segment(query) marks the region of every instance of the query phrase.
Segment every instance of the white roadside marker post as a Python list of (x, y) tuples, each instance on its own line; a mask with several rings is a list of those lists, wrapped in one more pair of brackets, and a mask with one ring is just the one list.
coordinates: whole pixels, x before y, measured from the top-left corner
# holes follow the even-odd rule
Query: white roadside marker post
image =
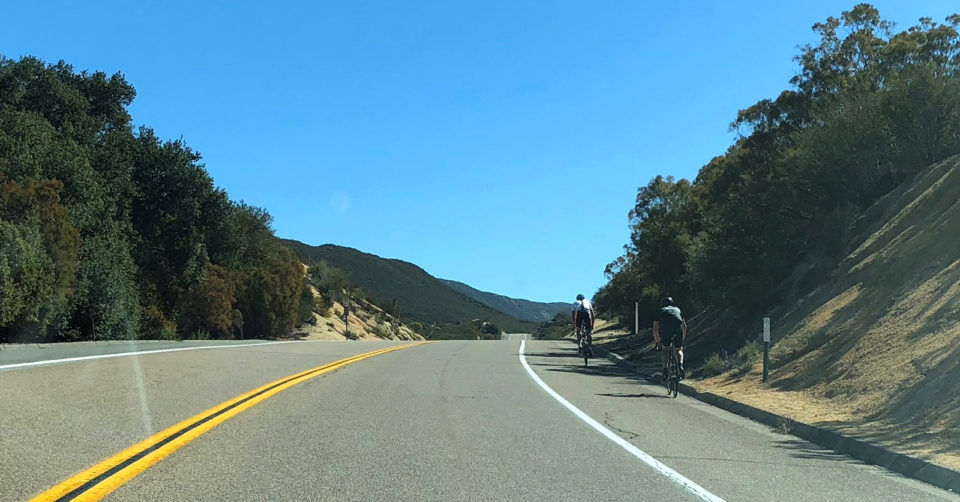
[(763, 317), (763, 343), (764, 347), (763, 358), (763, 369), (762, 382), (766, 382), (768, 379), (769, 355), (769, 347), (771, 338), (770, 333), (770, 317)]

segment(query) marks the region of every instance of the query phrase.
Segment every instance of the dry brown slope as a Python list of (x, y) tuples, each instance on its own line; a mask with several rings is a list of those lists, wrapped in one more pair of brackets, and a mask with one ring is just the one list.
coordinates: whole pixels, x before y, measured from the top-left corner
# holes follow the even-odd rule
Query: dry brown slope
[[(349, 319), (349, 334), (352, 339), (367, 340), (379, 340), (383, 339), (400, 340), (423, 340), (422, 336), (401, 323), (395, 324), (391, 316), (372, 304), (355, 304), (351, 308)], [(330, 310), (322, 315), (314, 311), (314, 319), (312, 323), (307, 323), (294, 330), (293, 337), (308, 340), (346, 340), (346, 325), (341, 318), (343, 311), (343, 307), (339, 302), (334, 302)]]
[(732, 394), (749, 403), (791, 415), (798, 420), (834, 427), (960, 469), (960, 238), (960, 157), (953, 157), (928, 168), (913, 184), (889, 194), (863, 215), (859, 223), (859, 245), (845, 257), (826, 283), (774, 315), (775, 343), (771, 351), (773, 366), (769, 386), (757, 384), (759, 367), (742, 379), (723, 375), (697, 383), (703, 389)]
[[(290, 338), (310, 340), (343, 340), (348, 339), (367, 340), (387, 339), (394, 340), (424, 340), (423, 336), (417, 333), (379, 307), (365, 300), (354, 301), (346, 323), (341, 318), (344, 311), (343, 305), (331, 299), (332, 306), (325, 311), (319, 312), (315, 309), (312, 313), (312, 320), (294, 329)], [(308, 285), (315, 302), (321, 299), (321, 294), (314, 286)], [(308, 273), (308, 265), (300, 263), (304, 274)]]

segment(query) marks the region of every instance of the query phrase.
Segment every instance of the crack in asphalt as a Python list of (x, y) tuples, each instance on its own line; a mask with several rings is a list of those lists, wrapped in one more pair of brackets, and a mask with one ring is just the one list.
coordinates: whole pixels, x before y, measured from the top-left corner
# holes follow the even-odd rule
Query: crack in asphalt
[(604, 418), (603, 422), (610, 428), (615, 430), (619, 433), (631, 436), (626, 439), (630, 440), (634, 439), (640, 436), (640, 435), (631, 431), (625, 430), (620, 428), (616, 426), (611, 423), (612, 418), (608, 412), (604, 412)]

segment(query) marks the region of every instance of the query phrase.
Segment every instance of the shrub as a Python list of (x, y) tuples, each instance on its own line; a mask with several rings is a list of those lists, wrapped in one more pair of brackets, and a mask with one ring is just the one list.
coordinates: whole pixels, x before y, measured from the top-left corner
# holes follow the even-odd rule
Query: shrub
[(309, 287), (305, 285), (302, 287), (298, 305), (298, 318), (300, 324), (307, 323), (314, 324), (314, 319), (313, 313), (316, 303), (313, 294)]
[(698, 373), (702, 376), (706, 377), (715, 376), (723, 373), (729, 369), (729, 361), (725, 354), (723, 355), (716, 353), (712, 353), (706, 360), (702, 366), (699, 369)]
[(177, 325), (173, 322), (167, 319), (162, 311), (156, 305), (148, 305), (143, 310), (141, 321), (141, 325), (143, 330), (142, 337), (148, 339), (173, 340), (179, 339), (177, 332)]
[(760, 343), (756, 341), (751, 341), (739, 349), (736, 353), (731, 364), (738, 375), (742, 375), (748, 373), (752, 368), (757, 359), (762, 358), (762, 347)]
[(183, 298), (179, 323), (181, 328), (188, 333), (203, 331), (216, 338), (232, 338), (237, 311), (233, 307), (236, 302), (236, 288), (235, 283), (229, 272), (222, 267), (210, 264), (206, 267), (203, 273), (203, 279), (192, 287)]
[(196, 331), (189, 334), (189, 337), (185, 337), (188, 339), (195, 340), (209, 340), (212, 338), (210, 332), (203, 329), (200, 329)]
[(389, 325), (381, 324), (376, 325), (373, 329), (373, 333), (377, 336), (384, 339), (390, 339), (392, 336), (392, 332)]
[(318, 313), (323, 317), (328, 316), (333, 306), (333, 303), (329, 294), (321, 294), (316, 298), (315, 303), (314, 310)]

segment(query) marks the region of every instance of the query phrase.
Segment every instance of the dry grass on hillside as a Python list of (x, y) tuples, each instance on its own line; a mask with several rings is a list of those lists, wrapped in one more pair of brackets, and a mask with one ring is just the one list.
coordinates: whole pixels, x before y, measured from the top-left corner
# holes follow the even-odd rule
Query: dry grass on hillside
[(862, 242), (834, 271), (827, 283), (792, 304), (774, 319), (775, 344), (771, 350), (771, 380), (766, 386), (759, 384), (759, 365), (743, 379), (722, 375), (697, 383), (697, 388), (730, 395), (741, 401), (786, 414), (798, 420), (828, 426), (960, 469), (960, 239), (960, 159), (953, 158), (929, 168), (913, 185), (886, 196), (861, 219)]
[[(383, 339), (406, 340), (423, 340), (422, 336), (411, 330), (405, 325), (401, 324), (395, 333), (391, 324), (391, 317), (378, 307), (369, 303), (361, 304), (355, 303), (351, 309), (349, 319), (349, 332), (352, 338), (363, 340), (379, 340)], [(344, 311), (343, 305), (333, 301), (333, 305), (324, 316), (314, 311), (312, 324), (308, 323), (294, 330), (290, 337), (305, 340), (346, 340), (346, 324), (340, 319)], [(320, 294), (313, 286), (308, 286), (316, 299)]]

